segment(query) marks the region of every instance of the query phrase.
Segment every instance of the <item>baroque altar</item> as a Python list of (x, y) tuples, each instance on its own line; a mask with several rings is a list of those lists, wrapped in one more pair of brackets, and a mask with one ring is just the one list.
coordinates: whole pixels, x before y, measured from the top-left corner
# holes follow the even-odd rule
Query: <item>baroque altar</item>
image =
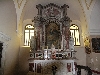
[[(75, 69), (76, 59), (75, 55), (76, 51), (74, 49), (74, 40), (71, 36), (70, 29), (70, 23), (71, 21), (67, 14), (67, 8), (69, 8), (69, 6), (65, 4), (63, 6), (59, 6), (53, 3), (51, 3), (49, 4), (44, 6), (40, 4), (36, 5), (37, 10), (38, 8), (38, 13), (36, 17), (34, 17), (34, 36), (31, 37), (30, 44), (31, 49), (29, 63), (29, 70), (34, 72), (35, 75), (41, 74), (42, 75), (62, 75), (60, 74), (67, 75), (69, 73), (73, 74), (71, 75), (76, 75), (76, 67)], [(53, 69), (53, 66), (57, 67), (55, 68), (57, 69)]]

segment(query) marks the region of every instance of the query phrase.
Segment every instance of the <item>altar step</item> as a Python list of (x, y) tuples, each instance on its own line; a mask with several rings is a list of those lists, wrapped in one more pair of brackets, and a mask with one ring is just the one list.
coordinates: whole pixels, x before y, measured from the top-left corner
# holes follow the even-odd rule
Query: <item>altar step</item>
[[(43, 74), (37, 73), (38, 74), (33, 74), (35, 73), (30, 71), (26, 74), (29, 75), (43, 75)], [(73, 75), (71, 74), (67, 74), (63, 73), (65, 74), (60, 74), (63, 75)], [(46, 75), (54, 75), (52, 74), (45, 74)], [(58, 75), (57, 73), (56, 75)]]
[(3, 75), (3, 70), (4, 69), (0, 68), (0, 75)]
[(34, 72), (30, 72), (30, 71), (26, 74), (29, 75), (34, 75)]
[[(27, 75), (43, 75), (41, 74), (34, 74), (34, 72), (28, 72)], [(44, 74), (47, 75), (53, 75), (51, 74)]]
[[(30, 71), (25, 75), (43, 75), (41, 74), (34, 74), (34, 72), (30, 72)], [(51, 74), (44, 74), (47, 75), (53, 75)]]

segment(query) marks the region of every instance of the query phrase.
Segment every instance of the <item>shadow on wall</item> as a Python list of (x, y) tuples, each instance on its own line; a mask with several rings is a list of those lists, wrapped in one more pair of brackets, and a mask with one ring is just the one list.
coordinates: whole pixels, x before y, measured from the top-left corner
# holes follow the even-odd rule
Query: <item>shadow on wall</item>
[(19, 75), (23, 75), (21, 74), (25, 75), (24, 74), (26, 75), (28, 73), (29, 69), (29, 63), (28, 58), (29, 60), (29, 55), (30, 47), (26, 46), (22, 46), (24, 47), (21, 47), (19, 57)]

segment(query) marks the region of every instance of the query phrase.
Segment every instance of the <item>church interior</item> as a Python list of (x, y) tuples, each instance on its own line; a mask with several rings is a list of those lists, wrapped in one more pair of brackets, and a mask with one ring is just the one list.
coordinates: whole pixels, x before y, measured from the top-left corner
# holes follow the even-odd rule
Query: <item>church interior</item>
[(99, 56), (100, 50), (100, 10), (99, 11), (100, 5), (100, 0), (0, 0), (0, 52), (0, 75), (100, 75), (100, 66), (99, 64), (100, 60)]

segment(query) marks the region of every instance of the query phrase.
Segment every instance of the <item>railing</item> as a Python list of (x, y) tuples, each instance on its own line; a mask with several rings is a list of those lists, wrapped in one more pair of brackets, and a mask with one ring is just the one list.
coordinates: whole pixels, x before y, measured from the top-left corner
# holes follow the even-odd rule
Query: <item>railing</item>
[(78, 69), (77, 74), (77, 75), (81, 75), (81, 69), (83, 69), (87, 71), (87, 75), (100, 75), (100, 72), (93, 70), (91, 70), (88, 66), (76, 65), (77, 69)]
[(93, 70), (92, 71), (92, 75), (100, 75), (100, 72)]
[(88, 66), (76, 65), (77, 69), (78, 69), (77, 74), (77, 75), (81, 75), (81, 69), (83, 69), (87, 71), (87, 75), (92, 75), (92, 71)]

